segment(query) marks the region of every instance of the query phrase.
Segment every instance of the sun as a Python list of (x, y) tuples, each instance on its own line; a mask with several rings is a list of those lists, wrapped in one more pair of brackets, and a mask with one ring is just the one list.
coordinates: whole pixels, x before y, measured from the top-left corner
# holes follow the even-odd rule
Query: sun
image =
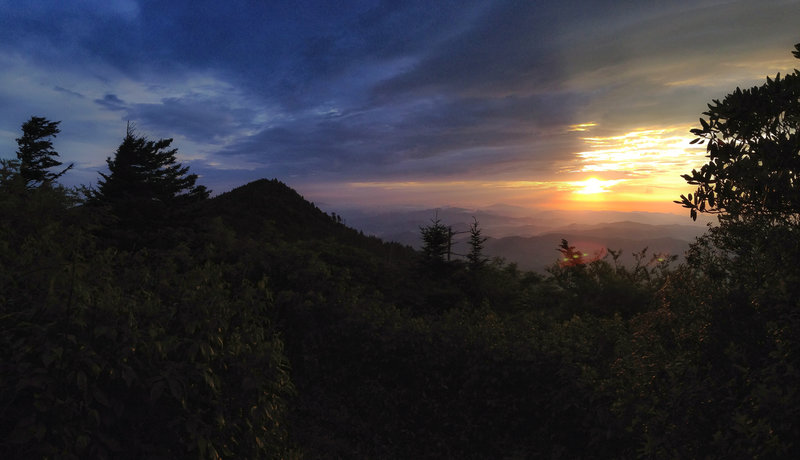
[(577, 182), (576, 185), (582, 187), (574, 192), (574, 193), (590, 195), (591, 194), (596, 194), (609, 192), (608, 187), (612, 185), (618, 181), (607, 181), (601, 180), (593, 177), (581, 182)]

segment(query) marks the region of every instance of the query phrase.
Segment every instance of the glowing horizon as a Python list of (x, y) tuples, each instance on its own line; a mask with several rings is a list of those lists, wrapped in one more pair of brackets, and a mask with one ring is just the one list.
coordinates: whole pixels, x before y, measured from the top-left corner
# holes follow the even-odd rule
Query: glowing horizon
[[(535, 209), (634, 211), (651, 211), (684, 214), (683, 209), (672, 201), (691, 189), (680, 176), (705, 163), (705, 148), (691, 144), (690, 125), (677, 125), (666, 127), (641, 127), (622, 133), (603, 136), (587, 135), (581, 138), (586, 148), (575, 153), (572, 160), (561, 167), (551, 180), (482, 180), (478, 179), (394, 181), (358, 181), (343, 183), (338, 189), (337, 197), (345, 201), (349, 199), (391, 205), (423, 205), (438, 206), (450, 203), (477, 208), (496, 203), (505, 203)], [(596, 122), (573, 125), (569, 132), (588, 134), (601, 128)], [(439, 200), (435, 204), (430, 200), (435, 197)]]
[[(800, 10), (791, 2), (685, 2), (629, 5), (611, 2), (460, 2), (428, 8), (417, 2), (399, 2), (384, 10), (369, 2), (349, 2), (334, 10), (321, 1), (300, 9), (253, 1), (237, 9), (218, 2), (200, 8), (170, 3), (41, 1), (17, 2), (0, 17), (0, 100), (0, 158), (14, 157), (21, 124), (33, 115), (62, 123), (54, 146), (63, 162), (75, 166), (59, 180), (66, 186), (95, 186), (123, 138), (129, 121), (148, 139), (173, 138), (178, 160), (216, 195), (259, 179), (278, 179), (315, 202), (335, 208), (409, 206), (478, 208), (500, 203), (533, 209), (654, 210), (678, 214), (685, 211), (671, 201), (693, 191), (680, 177), (705, 163), (702, 147), (690, 145), (690, 131), (708, 103), (736, 89), (763, 84), (765, 76), (792, 74), (798, 62), (791, 52), (796, 41)], [(710, 10), (725, 21), (701, 22)], [(687, 40), (701, 23), (703, 40)]]

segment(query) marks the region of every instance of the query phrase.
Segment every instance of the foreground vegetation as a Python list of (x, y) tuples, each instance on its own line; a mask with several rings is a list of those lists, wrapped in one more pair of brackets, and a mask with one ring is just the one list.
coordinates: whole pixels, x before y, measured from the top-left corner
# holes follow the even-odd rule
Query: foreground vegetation
[[(696, 134), (709, 144), (710, 166), (687, 177), (700, 191), (680, 201), (693, 212), (719, 212), (721, 222), (695, 243), (679, 267), (641, 251), (635, 267), (616, 264), (616, 252), (590, 263), (566, 241), (558, 249), (563, 259), (542, 276), (482, 257), (477, 222), (469, 259), (448, 261), (431, 226), (421, 229), (427, 248), (422, 252), (362, 235), (322, 212), (279, 181), (260, 180), (212, 199), (175, 160), (168, 141), (151, 142), (130, 130), (96, 190), (72, 191), (59, 186), (49, 168), (61, 168), (50, 145), (41, 144), (58, 132), (46, 119), (31, 118), (20, 143), (19, 161), (3, 161), (0, 178), (0, 449), (7, 458), (624, 458), (798, 458), (800, 433), (800, 291), (797, 179), (784, 177), (800, 170), (786, 165), (798, 161), (798, 72), (714, 103)], [(765, 97), (794, 104), (761, 103)]]

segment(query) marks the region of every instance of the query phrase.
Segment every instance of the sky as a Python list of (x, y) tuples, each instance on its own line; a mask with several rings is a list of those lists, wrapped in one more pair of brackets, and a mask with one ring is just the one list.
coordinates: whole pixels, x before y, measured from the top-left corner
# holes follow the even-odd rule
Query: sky
[(132, 0), (0, 1), (0, 158), (14, 158), (21, 124), (34, 115), (62, 121), (55, 145), (64, 162), (76, 165), (61, 181), (67, 185), (94, 184), (124, 137), (128, 120), (148, 139), (173, 138), (179, 160), (200, 176), (199, 182), (218, 194), (260, 178), (279, 178), (310, 200), (328, 207), (484, 207), (499, 203), (537, 209), (648, 211), (687, 214), (673, 199), (692, 190), (680, 176), (704, 164), (704, 148), (688, 144), (707, 104), (737, 88), (761, 84), (767, 76), (790, 73), (798, 66), (790, 51), (800, 40), (800, 0), (582, 1), (400, 1)]

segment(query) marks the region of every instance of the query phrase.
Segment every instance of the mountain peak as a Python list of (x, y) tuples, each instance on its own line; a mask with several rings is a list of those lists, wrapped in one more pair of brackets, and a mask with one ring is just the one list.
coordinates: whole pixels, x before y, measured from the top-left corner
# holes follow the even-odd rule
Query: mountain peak
[(259, 179), (234, 189), (209, 200), (209, 210), (213, 216), (219, 216), (237, 231), (247, 234), (257, 234), (268, 230), (280, 233), (288, 240), (292, 240), (323, 237), (327, 235), (339, 233), (344, 230), (344, 226), (322, 211), (286, 184), (276, 179)]

